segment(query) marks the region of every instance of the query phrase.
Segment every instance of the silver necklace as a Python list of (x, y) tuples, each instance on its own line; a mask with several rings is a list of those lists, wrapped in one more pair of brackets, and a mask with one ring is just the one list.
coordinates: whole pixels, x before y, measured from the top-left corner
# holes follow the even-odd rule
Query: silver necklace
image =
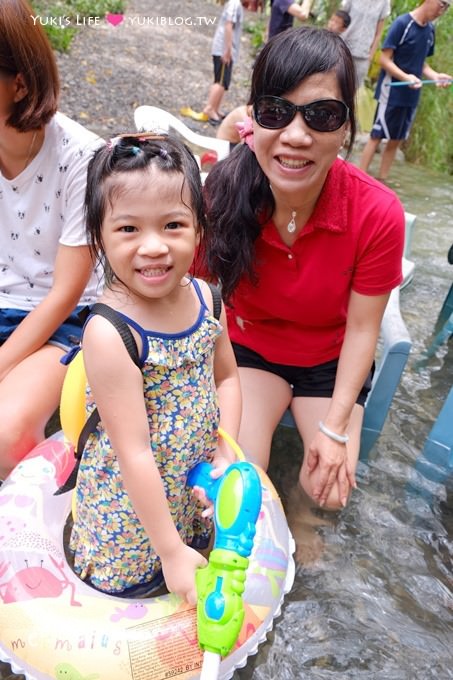
[(287, 225), (287, 231), (291, 234), (293, 234), (296, 230), (296, 224), (295, 220), (297, 212), (293, 210), (291, 214), (291, 219)]

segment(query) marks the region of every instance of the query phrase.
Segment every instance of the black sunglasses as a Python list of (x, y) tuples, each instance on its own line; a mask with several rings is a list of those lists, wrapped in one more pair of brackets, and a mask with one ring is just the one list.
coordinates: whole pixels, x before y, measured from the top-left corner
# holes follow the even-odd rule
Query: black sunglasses
[(298, 106), (283, 98), (269, 95), (265, 95), (258, 98), (253, 107), (255, 120), (261, 127), (269, 129), (280, 129), (290, 124), (297, 112), (301, 113), (305, 122), (309, 128), (321, 132), (330, 132), (338, 130), (349, 118), (349, 109), (342, 101), (331, 99), (317, 100), (308, 104)]

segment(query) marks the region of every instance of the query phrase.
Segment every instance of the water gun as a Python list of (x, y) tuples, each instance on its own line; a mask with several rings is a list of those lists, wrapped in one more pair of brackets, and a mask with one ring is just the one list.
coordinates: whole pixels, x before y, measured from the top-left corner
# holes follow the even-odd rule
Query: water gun
[(189, 474), (187, 482), (189, 486), (199, 486), (204, 488), (207, 496), (214, 504), (215, 542), (206, 567), (198, 570), (196, 574), (196, 582), (198, 595), (197, 612), (197, 621), (199, 645), (204, 651), (204, 660), (200, 679), (217, 678), (221, 657), (227, 656), (237, 641), (243, 623), (245, 612), (242, 597), (245, 587), (246, 575), (256, 530), (255, 526), (261, 508), (262, 496), (260, 477), (253, 465), (243, 460), (229, 466), (221, 478), (213, 480), (210, 474), (213, 468), (209, 463), (201, 463), (194, 467)]
[[(429, 84), (436, 84), (440, 83), (445, 84), (453, 84), (453, 79), (448, 79), (442, 78), (440, 79), (423, 79), (418, 82), (422, 85)], [(416, 84), (415, 81), (411, 82), (407, 81), (394, 81), (396, 82), (386, 83), (386, 87), (397, 87), (410, 86)]]

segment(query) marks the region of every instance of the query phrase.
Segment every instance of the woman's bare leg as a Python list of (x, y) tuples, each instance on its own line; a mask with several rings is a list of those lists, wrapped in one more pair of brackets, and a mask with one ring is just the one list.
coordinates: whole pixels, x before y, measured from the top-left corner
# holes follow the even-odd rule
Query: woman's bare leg
[(6, 477), (16, 464), (38, 443), (44, 439), (44, 432), (47, 422), (58, 406), (66, 368), (60, 362), (63, 351), (56, 346), (46, 345), (23, 361), (9, 373), (0, 383), (0, 408), (2, 416), (0, 420), (0, 479)]
[(288, 383), (280, 377), (263, 370), (239, 367), (239, 371), (241, 386), (243, 407), (239, 437), (239, 443), (248, 459), (266, 470), (269, 463), (270, 452), (273, 434), (284, 412), (291, 401), (292, 391)]

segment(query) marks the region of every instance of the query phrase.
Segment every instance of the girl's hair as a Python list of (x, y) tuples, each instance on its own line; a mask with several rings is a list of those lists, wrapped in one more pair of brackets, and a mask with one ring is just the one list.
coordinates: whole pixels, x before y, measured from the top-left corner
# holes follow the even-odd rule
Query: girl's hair
[[(267, 179), (248, 145), (242, 144), (236, 147), (228, 157), (214, 166), (206, 179), (207, 225), (204, 255), (207, 267), (211, 274), (221, 281), (224, 299), (228, 301), (241, 278), (246, 274), (254, 281), (254, 243), (261, 230), (261, 225), (271, 217), (275, 204)], [(277, 35), (266, 44), (258, 56), (253, 69), (249, 105), (253, 105), (260, 95), (280, 96), (293, 91), (305, 79), (314, 74), (332, 72), (336, 74), (342, 99), (349, 109), (350, 132), (347, 146), (349, 154), (353, 146), (356, 130), (354, 98), (356, 87), (354, 63), (350, 52), (340, 36), (327, 30), (311, 27), (303, 27), (296, 29), (290, 29)]]
[(53, 51), (47, 38), (38, 21), (32, 19), (33, 9), (23, 0), (0, 0), (0, 76), (15, 77), (20, 74), (28, 91), (21, 101), (15, 103), (6, 124), (22, 132), (37, 129), (48, 123), (57, 110), (59, 93), (59, 80), (57, 67)]
[(115, 195), (121, 187), (121, 174), (125, 173), (145, 171), (151, 167), (166, 173), (181, 173), (184, 178), (181, 190), (181, 199), (184, 204), (183, 197), (184, 186), (188, 187), (191, 199), (189, 207), (193, 214), (197, 230), (203, 234), (205, 227), (205, 214), (199, 166), (190, 149), (177, 139), (164, 135), (140, 132), (136, 134), (125, 134), (111, 140), (105, 145), (97, 149), (88, 166), (85, 200), (85, 210), (87, 234), (93, 258), (96, 263), (101, 262), (105, 269), (107, 285), (113, 278), (108, 263), (104, 260), (105, 252), (102, 234), (102, 228), (108, 203), (112, 204)]

